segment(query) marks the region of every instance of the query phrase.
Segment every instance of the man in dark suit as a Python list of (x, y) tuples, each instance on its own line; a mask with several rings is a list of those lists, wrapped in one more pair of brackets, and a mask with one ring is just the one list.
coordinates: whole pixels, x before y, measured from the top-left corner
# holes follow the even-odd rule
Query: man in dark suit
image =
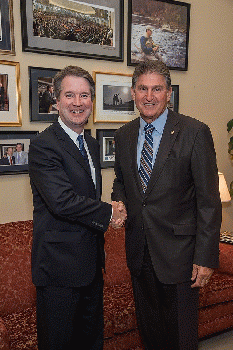
[(113, 187), (112, 199), (124, 203), (127, 210), (126, 233), (126, 247), (127, 261), (131, 274), (133, 286), (138, 324), (146, 349), (196, 350), (198, 346), (198, 289), (207, 283), (214, 269), (218, 267), (219, 237), (221, 221), (221, 205), (218, 184), (218, 175), (215, 152), (211, 133), (207, 125), (195, 119), (179, 114), (167, 109), (167, 104), (171, 95), (171, 82), (169, 70), (161, 61), (146, 61), (135, 68), (132, 81), (132, 95), (141, 116), (116, 131), (115, 138), (115, 170), (116, 176)]
[(115, 201), (110, 204), (100, 201), (101, 191), (101, 173), (98, 142), (88, 134), (84, 136), (84, 127), (92, 111), (95, 88), (94, 82), (90, 74), (81, 68), (72, 66), (68, 66), (59, 72), (54, 79), (55, 92), (59, 111), (59, 120), (49, 127), (31, 142), (29, 152), (29, 171), (33, 195), (34, 213), (33, 218), (34, 222), (32, 256), (32, 276), (37, 292), (37, 321), (38, 343), (39, 350), (70, 350), (79, 348), (92, 349), (103, 349), (103, 284), (102, 269), (104, 265), (104, 233), (107, 229), (110, 221), (115, 225), (121, 225), (126, 216), (124, 210)]
[(39, 113), (49, 113), (51, 110), (52, 105), (56, 104), (56, 100), (53, 97), (53, 86), (51, 85), (47, 85), (47, 87), (42, 96), (39, 103)]
[(13, 154), (13, 149), (12, 147), (8, 147), (6, 153), (3, 158), (0, 159), (0, 165), (14, 165), (15, 163), (15, 156)]

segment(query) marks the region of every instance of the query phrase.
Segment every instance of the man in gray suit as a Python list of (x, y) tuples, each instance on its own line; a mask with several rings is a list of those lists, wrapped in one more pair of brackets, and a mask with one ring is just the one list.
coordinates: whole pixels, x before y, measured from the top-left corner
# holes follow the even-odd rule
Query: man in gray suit
[(132, 82), (132, 96), (140, 113), (140, 117), (118, 129), (115, 134), (115, 171), (116, 177), (113, 187), (112, 200), (124, 202), (128, 215), (126, 225), (126, 251), (128, 267), (131, 271), (138, 325), (147, 350), (197, 350), (198, 344), (198, 290), (208, 282), (214, 268), (218, 268), (219, 238), (221, 219), (221, 204), (218, 183), (218, 172), (216, 164), (216, 157), (211, 133), (207, 125), (195, 119), (179, 114), (167, 109), (167, 104), (172, 93), (170, 72), (162, 61), (147, 61), (138, 65), (134, 72)]
[(24, 151), (23, 152), (23, 147), (22, 143), (17, 143), (16, 146), (16, 150), (13, 154), (15, 158), (15, 164), (17, 165), (21, 165), (28, 164), (28, 153)]
[(29, 152), (29, 172), (33, 196), (34, 211), (33, 216), (32, 276), (37, 292), (37, 320), (38, 346), (39, 350), (73, 350), (77, 349), (98, 350), (103, 350), (103, 282), (102, 269), (104, 265), (104, 233), (107, 229), (110, 222), (116, 225), (121, 225), (126, 216), (122, 207), (114, 201), (110, 204), (100, 200), (102, 191), (99, 146), (98, 141), (88, 134), (84, 136), (84, 127), (92, 111), (95, 92), (95, 84), (90, 74), (82, 68), (74, 66), (69, 66), (58, 72), (54, 79), (55, 91), (60, 118), (31, 142)]

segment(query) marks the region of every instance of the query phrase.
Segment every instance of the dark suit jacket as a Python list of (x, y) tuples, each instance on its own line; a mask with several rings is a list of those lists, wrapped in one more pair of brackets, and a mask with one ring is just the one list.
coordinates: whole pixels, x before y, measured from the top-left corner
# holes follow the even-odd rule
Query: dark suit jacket
[[(4, 157), (0, 159), (0, 165), (11, 165), (9, 160), (8, 157)], [(16, 157), (12, 156), (12, 165), (16, 164), (15, 163), (15, 158)]]
[(31, 142), (29, 152), (29, 172), (33, 194), (34, 213), (33, 217), (34, 225), (32, 255), (32, 273), (33, 283), (38, 286), (50, 285), (59, 286), (76, 287), (87, 285), (92, 281), (96, 271), (97, 251), (103, 252), (104, 233), (107, 229), (111, 215), (111, 205), (100, 201), (101, 191), (101, 173), (99, 157), (99, 146), (96, 140), (89, 135), (85, 136), (96, 171), (97, 184), (95, 189), (90, 172), (77, 147), (57, 122), (49, 127)]
[(118, 130), (115, 135), (116, 154), (115, 169), (116, 177), (113, 188), (112, 199), (125, 201), (128, 213), (126, 229), (126, 250), (128, 266), (132, 274), (139, 275), (141, 268), (146, 238), (155, 271), (159, 279), (164, 283), (177, 283), (191, 280), (192, 264), (214, 268), (218, 266), (218, 246), (221, 221), (221, 205), (218, 184), (218, 173), (216, 163), (216, 157), (212, 138), (209, 128), (204, 124), (194, 119), (169, 111), (162, 138), (146, 193), (143, 193), (137, 169), (137, 145), (139, 126), (139, 117)]

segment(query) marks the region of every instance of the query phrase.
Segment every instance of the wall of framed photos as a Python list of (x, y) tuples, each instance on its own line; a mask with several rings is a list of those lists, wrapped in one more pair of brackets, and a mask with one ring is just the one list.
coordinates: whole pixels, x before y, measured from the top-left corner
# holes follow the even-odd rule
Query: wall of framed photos
[[(232, 180), (233, 168), (227, 153), (229, 136), (226, 127), (227, 123), (232, 117), (232, 95), (233, 85), (231, 76), (233, 71), (232, 40), (233, 23), (232, 18), (233, 0), (189, 0), (190, 8), (188, 45), (181, 58), (175, 61), (171, 58), (167, 61), (171, 69), (172, 84), (174, 85), (175, 99), (179, 98), (179, 112), (199, 119), (209, 125), (213, 135), (217, 156), (219, 171), (224, 172), (228, 186)], [(130, 0), (131, 8), (128, 1), (111, 1), (117, 15), (116, 27), (118, 31), (114, 38), (116, 50), (113, 52), (108, 48), (105, 58), (105, 52), (98, 49), (93, 54), (86, 52), (85, 45), (81, 48), (81, 55), (68, 54), (63, 52), (49, 52), (50, 45), (45, 43), (46, 50), (33, 50), (33, 43), (25, 25), (21, 26), (22, 16), (27, 23), (30, 19), (30, 13), (24, 13), (19, 0), (12, 0), (13, 7), (13, 45), (5, 50), (0, 48), (0, 60), (13, 63), (0, 65), (0, 74), (4, 74), (5, 66), (10, 69), (9, 74), (14, 75), (15, 63), (19, 63), (19, 84), (16, 88), (20, 95), (20, 111), (16, 106), (12, 113), (3, 117), (3, 123), (0, 116), (0, 133), (8, 131), (12, 133), (38, 131), (43, 131), (52, 121), (46, 114), (43, 120), (38, 120), (38, 113), (32, 115), (33, 101), (33, 84), (30, 76), (42, 75), (41, 70), (57, 71), (67, 65), (79, 65), (93, 74), (101, 78), (97, 83), (101, 86), (103, 79), (111, 82), (108, 86), (114, 85), (114, 74), (129, 88), (129, 80), (134, 70), (132, 54), (137, 56), (137, 44), (134, 39), (133, 30), (129, 33), (129, 21), (132, 21), (132, 15), (136, 0)], [(23, 220), (32, 219), (32, 198), (28, 174), (22, 171), (17, 174), (5, 174), (0, 176), (0, 188), (1, 198), (0, 223)], [(96, 103), (96, 109), (90, 118), (87, 127), (92, 136), (103, 135), (111, 136), (111, 131), (118, 128), (130, 119), (135, 117), (137, 113), (121, 113), (118, 119), (112, 114), (102, 113), (104, 108)], [(111, 157), (103, 163), (103, 200), (110, 201), (110, 196), (114, 174)], [(222, 229), (232, 231), (233, 219), (233, 204), (223, 204), (223, 224)], [(28, 8), (32, 1), (25, 0), (21, 2)], [(5, 7), (11, 0), (3, 0)], [(12, 118), (12, 124), (7, 123), (8, 117)], [(182, 3), (177, 1), (177, 11)], [(77, 49), (70, 47), (71, 51)], [(17, 118), (16, 112), (20, 114)]]

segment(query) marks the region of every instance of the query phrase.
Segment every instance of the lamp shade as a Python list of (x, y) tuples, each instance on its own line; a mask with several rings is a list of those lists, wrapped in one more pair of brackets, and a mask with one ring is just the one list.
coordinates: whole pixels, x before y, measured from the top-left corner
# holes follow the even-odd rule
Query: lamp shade
[(231, 201), (230, 193), (229, 192), (225, 178), (223, 174), (223, 173), (218, 172), (219, 178), (219, 190), (220, 194), (221, 202), (227, 202)]

